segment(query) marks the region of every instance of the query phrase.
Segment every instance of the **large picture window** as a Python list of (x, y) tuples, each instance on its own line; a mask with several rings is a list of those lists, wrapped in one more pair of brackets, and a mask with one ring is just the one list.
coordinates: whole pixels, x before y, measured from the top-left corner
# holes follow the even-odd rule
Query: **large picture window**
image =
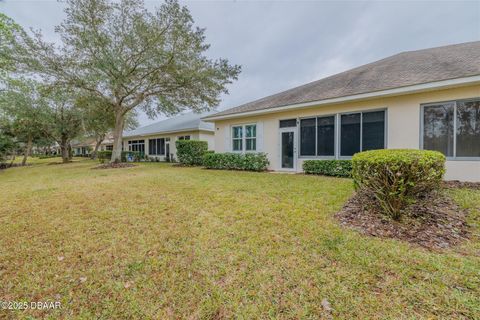
[(142, 153), (145, 153), (145, 140), (132, 140), (128, 141), (128, 150)]
[(340, 156), (345, 156), (349, 157), (358, 152), (385, 148), (385, 132), (386, 128), (385, 123), (385, 111), (381, 111), (367, 112), (363, 112), (341, 115), (340, 134), (341, 138), (340, 145)]
[(149, 155), (165, 155), (165, 138), (158, 138), (156, 139), (149, 139)]
[(480, 158), (480, 98), (423, 105), (423, 149), (440, 151), (448, 157), (455, 158)]
[(257, 150), (257, 128), (256, 124), (251, 124), (247, 125), (232, 126), (232, 150), (236, 152), (251, 152)]

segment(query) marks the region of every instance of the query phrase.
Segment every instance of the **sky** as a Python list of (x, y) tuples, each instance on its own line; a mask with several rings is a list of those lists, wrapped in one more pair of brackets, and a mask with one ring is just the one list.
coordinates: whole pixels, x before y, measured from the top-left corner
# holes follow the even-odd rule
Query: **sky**
[[(229, 94), (223, 96), (218, 110), (228, 109), (281, 91), (335, 74), (400, 52), (480, 40), (480, 1), (379, 1), (371, 2), (349, 1), (180, 1), (190, 9), (196, 25), (206, 29), (206, 40), (211, 46), (207, 54), (211, 58), (227, 58), (232, 64), (242, 65), (242, 70), (239, 79), (228, 87)], [(64, 4), (54, 1), (0, 0), (0, 12), (9, 16), (26, 29), (41, 29), (46, 40), (56, 42), (60, 40), (54, 29), (64, 18)], [(149, 119), (145, 114), (139, 114), (139, 124), (145, 125), (164, 118)], [(153, 10), (163, 1), (145, 1), (146, 8)]]

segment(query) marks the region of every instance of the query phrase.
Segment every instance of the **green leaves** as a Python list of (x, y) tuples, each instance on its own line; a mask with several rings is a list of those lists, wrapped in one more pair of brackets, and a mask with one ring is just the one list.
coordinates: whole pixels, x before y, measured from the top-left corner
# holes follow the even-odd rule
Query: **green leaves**
[(265, 153), (248, 153), (244, 154), (234, 153), (206, 153), (204, 156), (204, 166), (208, 169), (233, 170), (259, 171), (263, 171), (267, 170), (269, 163), (268, 159)]
[(351, 177), (352, 165), (351, 160), (305, 160), (303, 163), (303, 169), (305, 173), (310, 174), (316, 174), (330, 176), (340, 177), (344, 177), (348, 178)]
[(360, 189), (375, 198), (385, 214), (390, 216), (395, 219), (400, 219), (403, 211), (408, 205), (414, 202), (419, 197), (431, 191), (439, 188), (445, 171), (445, 163), (446, 159), (444, 155), (436, 151), (416, 150), (402, 150), (387, 149), (367, 151), (355, 154), (352, 159), (352, 174), (356, 188)]
[(181, 164), (189, 166), (202, 165), (203, 163), (203, 157), (205, 153), (206, 153), (208, 149), (208, 145), (207, 141), (191, 140), (177, 140), (176, 143), (177, 155), (178, 159)]

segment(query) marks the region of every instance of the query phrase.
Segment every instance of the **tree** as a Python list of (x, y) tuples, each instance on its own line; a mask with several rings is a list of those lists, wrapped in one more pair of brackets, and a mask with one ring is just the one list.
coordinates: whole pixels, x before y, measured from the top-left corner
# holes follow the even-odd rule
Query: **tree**
[[(107, 104), (93, 96), (89, 95), (87, 96), (82, 96), (78, 98), (76, 104), (82, 109), (83, 119), (82, 118), (85, 135), (86, 136), (95, 138), (95, 147), (91, 155), (92, 159), (96, 159), (98, 150), (101, 144), (114, 129), (115, 121), (114, 114), (111, 109), (111, 105)], [(137, 127), (138, 123), (136, 119), (136, 116), (132, 111), (126, 115), (125, 124), (125, 128), (132, 130)]]
[(82, 111), (75, 103), (76, 94), (74, 91), (59, 87), (51, 88), (50, 86), (44, 93), (49, 107), (49, 127), (46, 133), (59, 144), (63, 163), (68, 163), (71, 159), (71, 148), (70, 144), (73, 139), (81, 134), (82, 130)]
[(48, 105), (39, 91), (38, 83), (31, 80), (21, 79), (10, 79), (6, 84), (6, 88), (0, 91), (0, 108), (3, 112), (4, 116), (9, 120), (11, 133), (16, 137), (18, 141), (24, 143), (24, 156), (22, 161), (22, 165), (26, 164), (27, 158), (31, 153), (33, 142), (40, 137), (45, 134), (47, 123)]
[(17, 67), (42, 74), (45, 80), (58, 84), (64, 84), (81, 90), (95, 97), (110, 107), (114, 120), (112, 162), (121, 160), (122, 138), (126, 116), (132, 111), (142, 109), (152, 118), (160, 113), (171, 115), (189, 108), (198, 112), (211, 109), (219, 104), (221, 93), (228, 93), (226, 85), (236, 79), (240, 71), (240, 66), (231, 66), (226, 59), (210, 60), (205, 54), (209, 47), (205, 42), (204, 29), (195, 28), (192, 16), (187, 8), (180, 6), (176, 0), (168, 0), (152, 13), (146, 10), (142, 0), (122, 0), (115, 2), (104, 0), (67, 0), (66, 19), (56, 29), (62, 40), (62, 46), (58, 48), (44, 42), (39, 33), (32, 39), (25, 37), (23, 46), (26, 50), (18, 51), (16, 55)]
[(13, 70), (13, 66), (12, 59), (13, 50), (16, 46), (16, 39), (25, 39), (26, 35), (22, 28), (17, 24), (10, 18), (4, 14), (0, 13), (0, 78), (6, 77), (8, 74), (8, 72)]
[(11, 124), (8, 118), (6, 118), (4, 114), (0, 113), (0, 169), (9, 165), (4, 165), (8, 157), (12, 157), (11, 158), (9, 167), (10, 166), (12, 165), (15, 158), (16, 151), (18, 148), (18, 144), (15, 138), (11, 133)]

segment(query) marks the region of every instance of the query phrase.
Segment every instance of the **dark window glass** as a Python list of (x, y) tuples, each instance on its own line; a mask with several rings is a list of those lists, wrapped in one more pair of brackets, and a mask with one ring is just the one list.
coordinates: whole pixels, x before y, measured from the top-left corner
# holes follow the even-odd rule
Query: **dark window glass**
[(456, 153), (456, 157), (480, 157), (480, 100), (475, 101), (457, 102), (457, 123)]
[(280, 128), (291, 127), (296, 127), (297, 123), (297, 120), (295, 119), (290, 119), (286, 120), (280, 120)]
[(433, 105), (424, 107), (423, 140), (423, 148), (427, 150), (434, 150), (439, 151), (448, 156), (453, 156), (453, 145), (454, 137), (453, 139), (454, 117), (454, 103), (444, 103), (446, 104)]
[(360, 151), (360, 120), (361, 116), (360, 112), (355, 114), (347, 114), (341, 116), (341, 149), (340, 156), (351, 156)]
[(317, 156), (334, 156), (335, 148), (335, 116), (330, 116), (328, 117), (321, 117), (317, 118)]
[(362, 118), (362, 151), (381, 149), (385, 148), (385, 111), (380, 111), (374, 112), (363, 113)]
[(157, 142), (157, 154), (160, 155), (165, 155), (165, 139), (163, 138), (159, 138)]
[(302, 119), (300, 122), (300, 155), (305, 156), (315, 156), (315, 134), (316, 118), (312, 118), (310, 119)]
[(281, 137), (282, 150), (281, 151), (281, 164), (282, 168), (293, 168), (294, 166), (294, 133), (292, 132), (282, 132)]

